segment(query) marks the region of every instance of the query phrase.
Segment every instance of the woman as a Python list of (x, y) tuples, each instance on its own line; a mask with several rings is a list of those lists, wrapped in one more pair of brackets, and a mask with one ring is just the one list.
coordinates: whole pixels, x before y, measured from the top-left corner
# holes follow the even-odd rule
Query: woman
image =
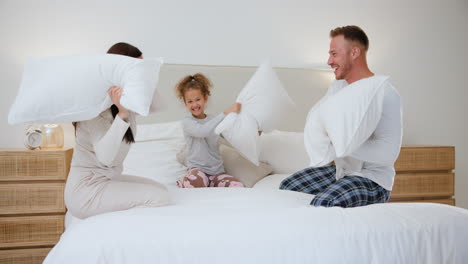
[[(68, 209), (74, 217), (85, 218), (102, 213), (127, 209), (138, 206), (153, 207), (169, 204), (169, 197), (167, 189), (164, 185), (151, 180), (134, 176), (122, 175), (123, 167), (123, 162), (129, 150), (130, 146), (134, 141), (134, 134), (136, 130), (135, 114), (123, 107), (120, 103), (121, 96), (123, 91), (121, 87), (112, 87), (107, 91), (113, 103), (111, 107), (92, 120), (78, 122), (74, 123), (76, 135), (74, 152), (70, 171), (65, 190), (65, 202)], [(142, 59), (142, 54), (139, 49), (129, 44), (120, 42), (112, 46), (107, 53), (123, 55)]]

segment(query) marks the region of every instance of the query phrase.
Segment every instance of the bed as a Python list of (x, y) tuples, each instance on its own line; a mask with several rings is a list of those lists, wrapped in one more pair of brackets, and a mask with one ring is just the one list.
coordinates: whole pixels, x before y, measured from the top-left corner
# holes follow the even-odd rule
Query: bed
[[(395, 203), (379, 204), (356, 208), (316, 208), (308, 206), (313, 195), (277, 189), (280, 181), (292, 173), (307, 166), (308, 160), (303, 144), (303, 136), (301, 132), (307, 111), (325, 92), (332, 75), (322, 71), (298, 69), (278, 69), (278, 74), (298, 106), (297, 114), (285, 121), (278, 131), (262, 134), (261, 139), (260, 167), (253, 166), (227, 145), (222, 153), (227, 172), (244, 180), (251, 180), (250, 188), (218, 188), (178, 189), (174, 181), (185, 173), (185, 168), (177, 156), (184, 144), (180, 123), (172, 120), (179, 120), (185, 115), (183, 108), (174, 97), (168, 97), (166, 113), (139, 120), (137, 137), (124, 164), (124, 173), (144, 177), (158, 181), (168, 186), (172, 201), (170, 206), (156, 208), (138, 208), (104, 214), (80, 220), (67, 213), (66, 218), (66, 229), (59, 241), (45, 259), (44, 264), (67, 263), (142, 263), (205, 263), (444, 263), (466, 263), (468, 259), (466, 243), (468, 239), (468, 210), (448, 205), (429, 203)], [(160, 83), (164, 89), (161, 94), (173, 94), (172, 86), (180, 77), (193, 72), (202, 72), (208, 75), (216, 85), (209, 109), (214, 112), (219, 111), (233, 99), (255, 68), (168, 65), (162, 69)], [(223, 91), (221, 95), (216, 89), (221, 86)]]
[(139, 208), (92, 217), (69, 227), (57, 245), (49, 254), (44, 263), (240, 263), (465, 263), (468, 258), (466, 247), (468, 213), (463, 209), (439, 204), (393, 204), (375, 205), (351, 209), (331, 208), (312, 208), (308, 206), (311, 196), (304, 194), (275, 190), (241, 189), (208, 189), (172, 190), (174, 205), (161, 208)]
[[(186, 168), (176, 159), (176, 155), (184, 143), (179, 121), (157, 124), (139, 125), (139, 135), (124, 164), (126, 173), (158, 180), (168, 186), (172, 199), (171, 205), (159, 208), (140, 208), (104, 214), (81, 220), (67, 214), (66, 229), (57, 245), (51, 250), (44, 263), (215, 263), (465, 263), (468, 257), (465, 243), (468, 239), (468, 210), (447, 205), (427, 203), (389, 203), (349, 209), (335, 208), (315, 208), (308, 206), (313, 195), (276, 189), (278, 183), (289, 174), (281, 173), (295, 168), (307, 161), (305, 152), (287, 161), (288, 151), (300, 152), (300, 133), (276, 131), (265, 135), (262, 144), (267, 151), (262, 152), (261, 159), (270, 162), (274, 174), (265, 175), (251, 188), (216, 188), (180, 189), (176, 187), (175, 180)], [(272, 156), (270, 140), (283, 142), (283, 157)], [(254, 170), (241, 172), (253, 175), (259, 173)]]

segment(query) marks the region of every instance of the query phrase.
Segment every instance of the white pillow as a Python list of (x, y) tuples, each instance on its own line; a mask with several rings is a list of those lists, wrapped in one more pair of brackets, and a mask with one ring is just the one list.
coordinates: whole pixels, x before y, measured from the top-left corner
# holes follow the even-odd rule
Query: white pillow
[(259, 162), (260, 147), (258, 130), (259, 130), (257, 123), (253, 117), (247, 112), (242, 112), (242, 109), (240, 114), (232, 113), (226, 116), (223, 121), (219, 124), (215, 130), (217, 134), (221, 133), (225, 140), (240, 152), (241, 155), (254, 164), (258, 166)]
[(238, 96), (237, 101), (243, 105), (239, 114), (230, 114), (219, 124), (215, 130), (216, 134), (222, 134), (226, 140), (230, 142), (244, 157), (256, 165), (259, 164), (258, 158), (259, 154), (258, 139), (258, 130), (266, 132), (271, 131), (279, 126), (283, 120), (293, 112), (295, 105), (282, 85), (276, 74), (268, 62), (263, 62)]
[(320, 167), (326, 165), (335, 159), (336, 157), (335, 151), (326, 131), (324, 126), (323, 121), (320, 117), (320, 108), (323, 103), (328, 99), (323, 97), (309, 112), (307, 117), (305, 126), (304, 131), (304, 144), (309, 157), (309, 167)]
[(260, 137), (261, 146), (260, 161), (268, 163), (272, 168), (274, 174), (292, 174), (309, 166), (309, 159), (304, 144), (304, 133), (300, 132), (288, 132), (275, 130), (269, 133), (263, 133)]
[(111, 106), (112, 103), (106, 91), (112, 86), (120, 86), (125, 90), (120, 103), (133, 112), (145, 116), (150, 113), (150, 106), (153, 111), (157, 110), (161, 102), (156, 98), (159, 92), (154, 92), (157, 84), (162, 59), (138, 59), (126, 56), (110, 54), (101, 54), (99, 55), (80, 55), (56, 57), (29, 60), (25, 67), (20, 88), (15, 101), (10, 110), (9, 117), (9, 123), (14, 124), (31, 122), (38, 123), (57, 123), (79, 121), (92, 119), (100, 113)]
[(369, 138), (375, 130), (382, 116), (383, 102), (385, 91), (385, 87), (388, 82), (388, 76), (376, 76), (353, 83), (345, 88), (341, 89), (335, 96), (330, 97), (321, 109), (321, 118), (324, 120), (325, 128), (335, 149), (337, 157), (347, 156), (353, 152)]
[(176, 154), (185, 143), (183, 138), (173, 138), (173, 139), (146, 141), (133, 143), (123, 165), (124, 169), (123, 174), (143, 177), (157, 181), (170, 187), (176, 187), (176, 180), (182, 177), (186, 174), (186, 167), (179, 163), (176, 158)]
[(183, 131), (181, 121), (175, 121), (173, 122), (158, 123), (148, 124), (139, 124), (137, 128), (137, 134), (135, 140), (137, 142), (147, 141), (152, 140), (160, 140), (176, 138), (184, 138)]
[(322, 166), (337, 158), (348, 156), (358, 148), (370, 137), (375, 130), (382, 115), (383, 99), (385, 90), (384, 89), (388, 82), (388, 77), (384, 76), (374, 76), (353, 83), (349, 85), (332, 95), (319, 102), (318, 106), (314, 107), (315, 111), (310, 111), (305, 129), (305, 146), (310, 158), (310, 166)]
[(268, 61), (262, 63), (243, 89), (238, 96), (237, 101), (242, 104), (242, 111), (251, 114), (258, 124), (258, 128), (264, 132), (269, 132), (277, 128), (295, 109), (295, 105), (280, 81), (272, 67)]

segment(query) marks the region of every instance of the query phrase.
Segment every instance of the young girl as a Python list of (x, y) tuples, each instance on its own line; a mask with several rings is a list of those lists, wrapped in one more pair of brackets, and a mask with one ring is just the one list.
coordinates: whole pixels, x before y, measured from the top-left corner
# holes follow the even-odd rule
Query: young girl
[[(92, 120), (82, 121), (74, 123), (76, 131), (76, 140), (71, 167), (65, 189), (65, 202), (68, 209), (74, 217), (85, 218), (107, 212), (123, 210), (138, 206), (161, 206), (169, 203), (169, 195), (166, 187), (160, 183), (139, 177), (122, 175), (123, 162), (129, 150), (131, 143), (134, 143), (134, 134), (136, 130), (135, 114), (122, 106), (120, 100), (123, 90), (118, 87), (111, 87), (108, 92), (113, 103), (111, 107)], [(117, 54), (138, 58), (142, 58), (142, 54), (138, 48), (126, 43), (117, 43), (110, 48), (108, 53)]]
[(212, 85), (208, 78), (198, 72), (197, 74), (185, 77), (181, 80), (176, 87), (177, 94), (191, 114), (183, 119), (182, 125), (187, 146), (186, 156), (188, 169), (186, 176), (182, 179), (177, 181), (177, 185), (181, 188), (214, 187), (245, 187), (242, 183), (232, 176), (226, 174), (224, 168), (222, 158), (219, 151), (219, 142), (220, 136), (214, 133), (215, 128), (224, 118), (228, 114), (232, 112), (239, 113), (241, 105), (237, 102), (227, 108), (224, 112), (214, 116), (205, 114), (205, 105), (208, 99)]

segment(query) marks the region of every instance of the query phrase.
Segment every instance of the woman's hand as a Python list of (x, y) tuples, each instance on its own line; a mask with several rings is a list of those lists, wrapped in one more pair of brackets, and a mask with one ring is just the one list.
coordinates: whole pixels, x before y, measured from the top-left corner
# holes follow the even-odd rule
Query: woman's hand
[(233, 104), (227, 108), (226, 109), (224, 112), (225, 115), (226, 113), (226, 115), (232, 112), (239, 113), (241, 110), (241, 104), (239, 103), (235, 103)]
[(123, 120), (125, 120), (127, 119), (129, 115), (129, 111), (120, 104), (120, 100), (123, 93), (123, 89), (119, 87), (115, 86), (112, 86), (108, 91), (108, 93), (112, 102), (116, 105), (119, 110), (118, 116)]

